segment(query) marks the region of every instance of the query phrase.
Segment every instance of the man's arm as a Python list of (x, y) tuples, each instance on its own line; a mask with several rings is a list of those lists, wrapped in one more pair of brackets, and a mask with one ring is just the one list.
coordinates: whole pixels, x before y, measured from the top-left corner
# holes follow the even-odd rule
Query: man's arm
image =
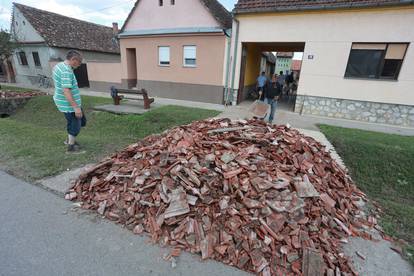
[(76, 102), (73, 98), (73, 96), (70, 88), (64, 88), (64, 95), (69, 102), (73, 108), (75, 112), (75, 116), (78, 118), (82, 118), (83, 115), (82, 112), (81, 108), (78, 106)]

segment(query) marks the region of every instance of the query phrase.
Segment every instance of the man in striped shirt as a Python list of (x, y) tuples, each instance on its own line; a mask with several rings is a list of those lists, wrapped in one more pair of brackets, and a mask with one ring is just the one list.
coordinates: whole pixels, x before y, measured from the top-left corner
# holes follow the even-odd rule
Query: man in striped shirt
[(67, 54), (65, 61), (57, 64), (53, 70), (53, 78), (55, 86), (54, 101), (59, 111), (63, 113), (67, 121), (68, 140), (65, 142), (68, 146), (68, 152), (74, 153), (75, 152), (79, 152), (79, 145), (75, 140), (80, 132), (81, 128), (86, 125), (86, 119), (81, 108), (82, 104), (78, 84), (75, 76), (73, 70), (79, 67), (82, 62), (82, 57), (80, 53), (74, 50), (70, 50)]

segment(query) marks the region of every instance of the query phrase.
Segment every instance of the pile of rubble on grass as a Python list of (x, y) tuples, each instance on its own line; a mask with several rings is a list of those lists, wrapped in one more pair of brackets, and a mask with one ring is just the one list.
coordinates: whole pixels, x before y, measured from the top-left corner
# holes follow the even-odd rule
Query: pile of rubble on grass
[(361, 202), (366, 200), (365, 196), (355, 185), (344, 169), (339, 166), (321, 144), (293, 129), (283, 126), (272, 127), (260, 121), (233, 121), (223, 119), (202, 121), (172, 129), (160, 135), (151, 136), (115, 154), (81, 175), (65, 198), (81, 202), (83, 208), (94, 210), (109, 219), (122, 224), (137, 234), (148, 232), (154, 242), (174, 247), (170, 256), (177, 256), (183, 250), (201, 254), (202, 259), (211, 258), (247, 271), (265, 275), (335, 275), (357, 274), (341, 250), (341, 243), (346, 243), (349, 236), (360, 236), (369, 240), (371, 235), (363, 230), (376, 225), (376, 219), (372, 217), (367, 218), (359, 208)]
[(0, 90), (0, 99), (3, 98), (7, 99), (10, 98), (24, 98), (38, 96), (42, 95), (46, 95), (45, 93), (41, 92), (34, 91), (32, 92), (17, 92), (6, 90)]

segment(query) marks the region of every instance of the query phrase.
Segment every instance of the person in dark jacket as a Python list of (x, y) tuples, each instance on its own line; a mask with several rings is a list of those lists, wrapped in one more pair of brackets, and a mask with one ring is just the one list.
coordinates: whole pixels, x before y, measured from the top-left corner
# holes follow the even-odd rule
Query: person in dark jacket
[(282, 91), (282, 87), (278, 81), (278, 77), (274, 74), (271, 81), (269, 82), (264, 90), (264, 101), (268, 103), (271, 107), (269, 118), (269, 123), (272, 123), (277, 104), (278, 101)]

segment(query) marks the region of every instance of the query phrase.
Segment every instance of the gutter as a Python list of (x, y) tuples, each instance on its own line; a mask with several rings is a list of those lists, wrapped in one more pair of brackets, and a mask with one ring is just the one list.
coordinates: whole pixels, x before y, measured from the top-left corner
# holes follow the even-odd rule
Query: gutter
[(365, 4), (361, 4), (355, 3), (344, 5), (320, 5), (300, 7), (294, 6), (296, 7), (280, 8), (276, 7), (270, 8), (261, 8), (249, 9), (244, 11), (235, 9), (233, 14), (247, 14), (265, 12), (281, 12), (304, 11), (315, 11), (319, 10), (323, 11), (332, 10), (345, 9), (366, 8), (391, 7), (397, 7), (410, 5), (414, 5), (414, 0), (402, 0), (398, 3), (386, 3), (368, 4), (370, 5)]
[[(225, 100), (225, 104), (227, 105), (229, 98), (230, 93), (233, 93), (234, 89), (235, 73), (236, 69), (237, 57), (238, 46), (239, 32), (239, 28), (240, 22), (235, 18), (233, 18), (233, 19), (237, 25), (236, 26), (235, 38), (234, 45), (233, 61), (232, 74), (231, 82), (230, 91), (228, 91), (227, 96)], [(232, 105), (236, 105), (237, 101), (236, 102), (233, 98), (232, 100)]]
[[(226, 70), (225, 82), (224, 93), (224, 102), (225, 106), (227, 103), (229, 89), (228, 84), (230, 70), (229, 69), (231, 65), (230, 66), (231, 57), (230, 59), (231, 45), (231, 37), (232, 39), (231, 33), (231, 29), (225, 30), (227, 29), (223, 29), (223, 31), (227, 38), (227, 45), (226, 64)], [(229, 34), (228, 32), (229, 30)]]
[(118, 34), (118, 38), (122, 38), (138, 36), (170, 35), (183, 34), (206, 34), (211, 33), (209, 34), (223, 33), (223, 29), (219, 28), (202, 27), (198, 27), (196, 28), (181, 28), (161, 29), (157, 29), (139, 30), (125, 31)]

